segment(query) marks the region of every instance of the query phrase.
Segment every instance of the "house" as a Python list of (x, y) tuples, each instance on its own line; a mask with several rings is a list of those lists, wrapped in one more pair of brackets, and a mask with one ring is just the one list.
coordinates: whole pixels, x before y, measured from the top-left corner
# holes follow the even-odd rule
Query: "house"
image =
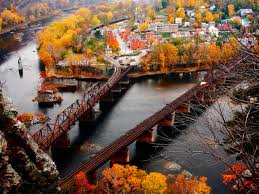
[(111, 49), (108, 45), (106, 49), (105, 47), (105, 54), (112, 54), (112, 47)]
[(191, 18), (195, 16), (195, 11), (193, 10), (187, 10), (186, 13), (189, 18)]
[(231, 24), (226, 23), (224, 24), (218, 24), (218, 26), (217, 26), (219, 30), (220, 31), (224, 32), (228, 32), (233, 30), (233, 28)]
[(179, 32), (175, 32), (177, 33), (172, 33), (171, 36), (173, 38), (178, 38), (182, 37), (182, 34)]
[(182, 18), (175, 18), (175, 23), (179, 25), (182, 25)]
[(160, 22), (166, 22), (168, 17), (163, 15), (157, 15), (156, 17), (155, 15), (155, 20), (159, 21)]
[(253, 10), (251, 9), (240, 9), (240, 13), (241, 17), (244, 17), (249, 14), (253, 14)]
[(150, 26), (150, 31), (154, 31), (158, 33), (170, 32), (174, 32), (178, 30), (178, 25), (174, 24), (170, 24), (159, 22), (155, 23), (151, 23)]
[(131, 32), (128, 28), (124, 29), (123, 29), (121, 33), (121, 37), (125, 43), (128, 39), (128, 37), (131, 33)]
[(130, 48), (132, 50), (145, 49), (146, 47), (146, 41), (137, 39), (133, 39), (132, 41), (131, 39)]
[(191, 26), (190, 22), (185, 22), (184, 25), (184, 27), (190, 27)]
[(204, 28), (205, 29), (209, 27), (209, 24), (205, 23), (201, 23), (201, 28)]
[(250, 27), (251, 22), (250, 21), (248, 18), (245, 18), (241, 20), (241, 22), (242, 26), (246, 27)]
[(224, 19), (226, 20), (221, 20), (221, 24), (224, 24), (232, 22), (231, 21), (231, 19)]
[(215, 4), (213, 4), (210, 8), (209, 7), (210, 11), (214, 11), (216, 8)]
[(208, 30), (209, 34), (213, 36), (219, 37), (219, 29), (214, 26), (211, 25)]

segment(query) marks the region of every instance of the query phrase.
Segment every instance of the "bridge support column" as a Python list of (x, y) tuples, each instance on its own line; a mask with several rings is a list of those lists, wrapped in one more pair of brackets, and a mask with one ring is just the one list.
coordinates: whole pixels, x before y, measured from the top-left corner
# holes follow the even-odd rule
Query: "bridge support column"
[(142, 135), (137, 139), (136, 143), (139, 144), (144, 144), (142, 143), (150, 144), (154, 142), (154, 138), (153, 129), (150, 129), (146, 131), (142, 134), (144, 135)]
[(79, 119), (79, 125), (94, 125), (96, 120), (96, 112), (94, 110), (90, 110), (92, 111), (89, 111), (83, 114)]
[(190, 113), (191, 111), (190, 100), (188, 103), (184, 104), (177, 108), (176, 112), (185, 113)]
[(123, 91), (127, 90), (128, 86), (129, 88), (130, 80), (128, 76), (124, 76), (120, 82), (119, 82), (121, 86), (121, 88)]
[(70, 145), (70, 141), (67, 131), (66, 133), (64, 132), (51, 147), (51, 148), (56, 149), (61, 149), (66, 148)]
[(114, 97), (116, 97), (120, 95), (122, 91), (121, 84), (120, 83), (116, 84), (111, 90), (113, 98)]
[(114, 101), (113, 93), (111, 92), (108, 93), (108, 94), (101, 99), (99, 101), (99, 106), (101, 111), (105, 112), (113, 105)]
[(172, 113), (168, 115), (163, 119), (159, 122), (158, 126), (161, 127), (172, 127), (174, 125), (175, 121), (175, 112)]
[(111, 166), (116, 163), (121, 164), (125, 164), (129, 163), (129, 150), (126, 146), (126, 148), (124, 148), (116, 153), (116, 154), (112, 156), (110, 160), (111, 160), (110, 166), (111, 164)]

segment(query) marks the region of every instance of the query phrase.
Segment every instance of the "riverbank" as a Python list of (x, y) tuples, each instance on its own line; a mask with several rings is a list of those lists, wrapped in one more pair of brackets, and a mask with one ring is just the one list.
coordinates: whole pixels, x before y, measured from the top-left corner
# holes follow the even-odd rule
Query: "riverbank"
[[(52, 14), (50, 15), (38, 18), (37, 19), (33, 21), (29, 21), (18, 25), (12, 28), (10, 28), (0, 31), (0, 37), (5, 35), (11, 32), (15, 32), (21, 29), (25, 28), (30, 25), (32, 25), (36, 23), (40, 22), (47, 19), (52, 19), (50, 18), (60, 15), (58, 14)], [(63, 12), (67, 12), (75, 10), (79, 8), (80, 7), (71, 7), (73, 8), (68, 8), (60, 10)]]
[(173, 73), (193, 73), (203, 71), (207, 71), (211, 69), (208, 67), (187, 67), (185, 68), (175, 68), (170, 71), (161, 71), (145, 72), (141, 72), (129, 73), (128, 77), (135, 79), (147, 77), (151, 77), (155, 76), (166, 75)]
[(44, 19), (49, 19), (53, 17), (59, 15), (57, 14), (54, 14), (50, 15), (36, 19), (36, 20), (23, 23), (16, 26), (12, 28), (10, 28), (0, 31), (0, 36), (3, 36), (9, 33), (18, 31), (19, 30), (25, 28), (30, 25), (32, 25), (41, 21), (46, 20)]
[[(174, 68), (173, 70), (164, 72), (164, 71), (143, 72), (139, 72), (129, 73), (128, 76), (129, 78), (134, 79), (138, 79), (142, 78), (158, 76), (171, 74), (174, 73), (178, 74), (183, 73), (195, 73), (203, 71), (207, 71), (211, 69), (208, 67), (188, 67), (186, 68)], [(62, 79), (74, 79), (82, 81), (107, 81), (109, 78), (109, 76), (101, 75), (89, 75), (87, 76), (85, 75), (71, 76), (55, 75), (51, 77), (53, 78)]]

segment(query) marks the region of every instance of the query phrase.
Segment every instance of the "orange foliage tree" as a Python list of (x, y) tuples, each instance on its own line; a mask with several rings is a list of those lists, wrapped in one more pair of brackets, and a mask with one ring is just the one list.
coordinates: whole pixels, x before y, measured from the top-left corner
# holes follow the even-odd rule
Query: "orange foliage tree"
[(84, 172), (83, 171), (79, 172), (77, 175), (76, 174), (74, 178), (75, 182), (75, 192), (73, 193), (78, 194), (87, 194), (95, 189), (95, 187), (89, 183), (89, 182)]
[(13, 27), (13, 26), (24, 22), (24, 20), (25, 20), (23, 16), (19, 15), (16, 11), (17, 10), (11, 10), (5, 9), (0, 15), (0, 16), (2, 19), (2, 23), (3, 27)]
[(175, 177), (177, 178), (172, 178), (168, 180), (168, 186), (167, 193), (176, 194), (180, 194), (178, 193), (185, 194), (190, 194), (194, 193), (201, 194), (209, 194), (211, 191), (211, 187), (210, 187), (206, 184), (207, 178), (205, 177), (197, 178), (199, 177), (189, 178), (181, 174), (177, 176)]
[[(250, 192), (253, 193), (253, 191), (258, 191), (258, 183), (254, 182), (251, 181), (253, 180), (248, 178), (250, 177), (245, 177), (243, 174), (247, 171), (249, 171), (246, 165), (244, 164), (235, 164), (230, 167), (226, 169), (225, 173), (223, 175), (223, 183), (226, 185), (231, 185), (232, 190), (237, 191), (244, 193)], [(249, 174), (248, 172), (247, 174)]]
[(229, 4), (228, 7), (228, 14), (230, 17), (234, 14), (234, 10), (235, 8), (233, 4)]
[(115, 192), (129, 193), (140, 192), (141, 190), (141, 185), (143, 180), (147, 175), (145, 171), (139, 169), (135, 166), (130, 166), (128, 165), (124, 166), (116, 164), (114, 164), (112, 168), (105, 169), (103, 172), (103, 178), (101, 183), (102, 187), (102, 189), (108, 192), (109, 193), (117, 193)]

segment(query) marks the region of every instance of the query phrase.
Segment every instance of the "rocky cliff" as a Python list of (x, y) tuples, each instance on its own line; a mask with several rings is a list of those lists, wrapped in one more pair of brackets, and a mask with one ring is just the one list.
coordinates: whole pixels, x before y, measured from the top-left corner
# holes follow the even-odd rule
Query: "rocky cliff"
[(59, 179), (59, 172), (58, 172), (55, 164), (49, 156), (41, 150), (28, 133), (25, 125), (15, 119), (17, 113), (8, 101), (0, 95), (0, 193), (24, 193), (28, 194), (33, 193), (33, 194), (44, 193), (56, 193), (58, 188), (57, 183)]

